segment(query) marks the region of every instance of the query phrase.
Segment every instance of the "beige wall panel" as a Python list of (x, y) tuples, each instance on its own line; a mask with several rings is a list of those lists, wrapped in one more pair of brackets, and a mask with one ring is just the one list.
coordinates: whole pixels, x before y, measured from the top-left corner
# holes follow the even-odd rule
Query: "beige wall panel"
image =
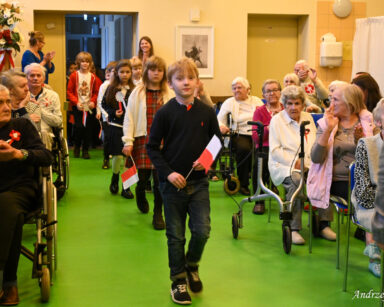
[(277, 79), (282, 82), (283, 78), (286, 73), (293, 72), (294, 65), (297, 60), (298, 34), (298, 17), (294, 16), (268, 15), (270, 16), (260, 15), (250, 15), (248, 27), (248, 46), (247, 77), (252, 85), (252, 93), (260, 97), (262, 93), (261, 89), (263, 82), (267, 79)]
[[(34, 29), (43, 32), (45, 36), (45, 41), (46, 43), (43, 49), (44, 53), (55, 50), (57, 52), (53, 61), (55, 65), (55, 72), (49, 75), (49, 84), (59, 95), (61, 101), (63, 116), (65, 119), (64, 103), (66, 100), (66, 65), (65, 60), (66, 56), (65, 43), (65, 14), (61, 12), (36, 12), (34, 16)], [(47, 24), (48, 24), (54, 27), (50, 29), (47, 29)]]

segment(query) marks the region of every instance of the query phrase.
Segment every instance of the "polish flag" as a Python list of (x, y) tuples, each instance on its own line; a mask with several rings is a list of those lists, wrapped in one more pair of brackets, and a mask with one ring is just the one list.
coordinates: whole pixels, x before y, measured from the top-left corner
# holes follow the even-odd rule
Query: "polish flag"
[(87, 116), (87, 112), (85, 111), (83, 111), (83, 116), (82, 121), (84, 128), (86, 126)]
[(129, 168), (124, 172), (123, 172), (121, 176), (123, 184), (124, 189), (128, 189), (131, 186), (139, 181), (139, 176), (138, 178), (137, 170), (135, 165), (133, 165), (133, 166)]
[(201, 155), (197, 160), (200, 164), (204, 166), (206, 173), (207, 173), (215, 159), (222, 147), (222, 145), (219, 138), (215, 135), (214, 135)]

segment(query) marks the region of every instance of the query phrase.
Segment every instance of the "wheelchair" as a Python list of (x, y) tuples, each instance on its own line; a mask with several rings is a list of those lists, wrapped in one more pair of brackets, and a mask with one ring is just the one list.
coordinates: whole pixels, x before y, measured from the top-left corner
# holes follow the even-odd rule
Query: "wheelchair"
[(54, 156), (54, 161), (52, 167), (53, 172), (57, 175), (56, 179), (54, 182), (57, 192), (57, 198), (58, 200), (62, 198), (69, 187), (69, 153), (67, 141), (64, 137), (63, 132), (63, 128), (53, 128), (52, 130), (54, 135), (52, 145), (52, 152)]
[[(224, 180), (224, 191), (229, 195), (233, 195), (237, 193), (240, 189), (240, 182), (235, 173), (235, 150), (233, 144), (233, 140), (236, 136), (236, 132), (230, 128), (230, 129), (229, 133), (223, 136), (223, 141), (224, 145), (222, 150), (217, 159), (217, 163), (219, 164), (219, 170), (214, 170), (214, 172), (220, 174), (222, 179)], [(229, 112), (227, 121), (230, 127), (232, 122), (231, 114)]]
[(48, 303), (50, 295), (50, 288), (53, 283), (53, 278), (57, 265), (57, 209), (56, 188), (52, 180), (52, 167), (44, 167), (39, 169), (37, 177), (39, 182), (39, 193), (37, 201), (39, 205), (38, 209), (28, 214), (25, 219), (26, 223), (31, 222), (36, 224), (36, 235), (37, 237), (32, 250), (22, 245), (21, 250), (21, 254), (32, 261), (32, 278), (37, 278), (41, 291), (41, 300)]

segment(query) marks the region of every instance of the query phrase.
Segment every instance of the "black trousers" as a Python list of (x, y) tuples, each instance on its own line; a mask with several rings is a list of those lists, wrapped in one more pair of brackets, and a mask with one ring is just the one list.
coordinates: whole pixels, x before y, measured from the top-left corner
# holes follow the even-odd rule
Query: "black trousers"
[(36, 192), (33, 188), (25, 186), (15, 187), (12, 191), (1, 192), (0, 195), (0, 270), (4, 270), (3, 277), (3, 282), (12, 282), (17, 280), (17, 269), (20, 255), (23, 227), (25, 214), (32, 211), (36, 208)]
[(83, 146), (83, 150), (88, 150), (91, 142), (92, 136), (92, 130), (94, 126), (92, 123), (94, 119), (96, 110), (92, 110), (92, 114), (91, 115), (88, 111), (85, 128), (83, 122), (83, 111), (79, 111), (76, 106), (75, 108), (74, 106), (73, 111), (75, 121), (74, 132), (74, 146), (79, 147)]
[(249, 179), (252, 165), (252, 137), (247, 135), (238, 135), (232, 138), (235, 152), (236, 156), (237, 171), (237, 175), (239, 179), (241, 187), (248, 187), (249, 183)]
[(136, 186), (135, 193), (136, 191), (136, 201), (139, 202), (143, 201), (146, 199), (145, 194), (145, 190), (148, 179), (149, 180), (151, 174), (152, 172), (153, 177), (154, 185), (153, 183), (154, 203), (154, 213), (161, 213), (163, 204), (162, 197), (159, 190), (159, 181), (157, 173), (158, 172), (154, 169), (138, 169), (138, 174), (139, 180)]

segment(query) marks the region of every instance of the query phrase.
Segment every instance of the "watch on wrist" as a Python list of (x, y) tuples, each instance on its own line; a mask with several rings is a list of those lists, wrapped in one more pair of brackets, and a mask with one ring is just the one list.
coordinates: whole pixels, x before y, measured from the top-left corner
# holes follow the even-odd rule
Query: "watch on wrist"
[(23, 149), (20, 149), (21, 153), (23, 154), (23, 158), (20, 160), (24, 161), (28, 158), (29, 154), (27, 150)]

